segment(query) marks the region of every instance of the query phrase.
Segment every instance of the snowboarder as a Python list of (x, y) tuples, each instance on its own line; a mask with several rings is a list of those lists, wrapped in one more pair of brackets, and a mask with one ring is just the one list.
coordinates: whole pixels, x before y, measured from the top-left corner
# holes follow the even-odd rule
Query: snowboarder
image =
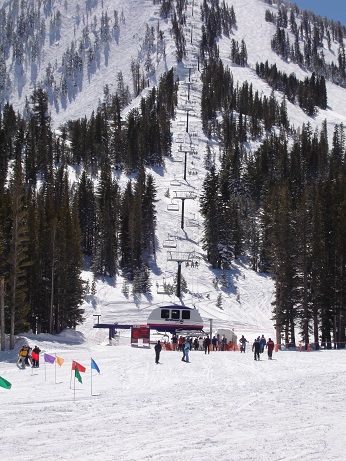
[(227, 350), (226, 349), (227, 340), (225, 336), (223, 336), (221, 342), (221, 350), (223, 351)]
[(33, 348), (31, 356), (32, 360), (32, 367), (34, 368), (38, 368), (39, 366), (39, 355), (41, 351), (41, 350), (36, 344), (34, 348)]
[(268, 350), (268, 359), (271, 360), (272, 360), (272, 355), (274, 348), (275, 344), (274, 343), (271, 339), (272, 338), (269, 338), (267, 343), (266, 346)]
[(244, 352), (245, 354), (246, 347), (246, 343), (248, 342), (244, 336), (243, 334), (239, 341), (241, 345), (240, 348), (240, 352)]
[(185, 361), (187, 363), (189, 363), (189, 358), (190, 346), (190, 342), (186, 340), (184, 346), (184, 354), (185, 360), (182, 361)]
[(260, 360), (260, 338), (258, 337), (254, 342), (252, 347), (252, 351), (254, 351), (254, 360)]
[(264, 336), (263, 334), (260, 340), (260, 353), (263, 353), (264, 351), (264, 349), (266, 345), (266, 340)]
[(217, 341), (218, 343), (216, 336), (214, 335), (212, 339), (212, 347), (213, 345), (212, 349), (213, 351), (217, 351)]
[(157, 343), (154, 348), (155, 350), (155, 363), (158, 364), (159, 364), (160, 355), (161, 349), (162, 351), (162, 347), (159, 339), (157, 342)]

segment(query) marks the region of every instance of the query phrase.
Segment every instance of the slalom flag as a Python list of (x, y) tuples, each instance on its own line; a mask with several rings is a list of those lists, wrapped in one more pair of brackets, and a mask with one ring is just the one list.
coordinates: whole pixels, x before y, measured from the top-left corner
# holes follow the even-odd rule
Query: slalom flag
[(54, 358), (56, 357), (45, 353), (44, 354), (44, 362), (52, 364), (54, 363), (56, 358)]
[(82, 384), (82, 379), (78, 369), (79, 368), (75, 368), (75, 379), (76, 377), (78, 381)]
[[(75, 394), (76, 384), (75, 386), (76, 378), (82, 385), (82, 379), (78, 367), (75, 367), (74, 370), (74, 384), (73, 388), (74, 392), (74, 396), (73, 398), (75, 402)], [(72, 374), (72, 368), (71, 370), (71, 376)], [(75, 363), (77, 362), (72, 362)]]
[(100, 370), (98, 366), (95, 361), (91, 358), (91, 369), (95, 369), (99, 374), (100, 372)]
[(58, 356), (56, 356), (56, 363), (61, 367), (63, 365), (64, 361), (64, 359)]
[(5, 379), (1, 377), (0, 378), (0, 387), (2, 387), (6, 389), (10, 389), (12, 385), (12, 384)]
[(72, 370), (76, 370), (76, 369), (80, 372), (85, 372), (86, 370), (86, 368), (82, 365), (75, 361), (73, 361), (72, 364)]

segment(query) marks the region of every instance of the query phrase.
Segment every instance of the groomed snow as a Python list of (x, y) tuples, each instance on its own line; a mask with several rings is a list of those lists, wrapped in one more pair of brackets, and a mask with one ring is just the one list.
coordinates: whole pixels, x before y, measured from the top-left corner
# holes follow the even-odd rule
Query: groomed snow
[[(43, 364), (32, 376), (30, 369), (20, 370), (11, 362), (0, 362), (0, 375), (12, 382), (12, 390), (0, 389), (0, 415), (2, 423), (0, 451), (0, 459), (5, 461), (96, 460), (143, 461), (176, 460), (265, 461), (323, 461), (344, 461), (346, 433), (344, 419), (346, 412), (345, 389), (346, 351), (298, 352), (278, 352), (270, 362), (264, 353), (260, 362), (255, 362), (251, 352), (215, 352), (206, 356), (202, 351), (191, 352), (191, 364), (180, 362), (181, 353), (162, 351), (159, 365), (154, 364), (154, 350), (135, 349), (127, 345), (111, 347), (103, 345), (90, 347), (45, 342), (48, 351), (62, 356), (66, 361), (62, 368), (57, 370), (57, 384), (54, 384), (54, 365), (47, 365), (47, 381), (45, 381)], [(83, 384), (76, 383), (76, 401), (69, 387), (72, 358), (88, 366), (86, 374), (82, 374)], [(96, 396), (90, 396), (90, 355), (95, 359), (101, 370), (101, 375), (93, 374), (93, 389)]]

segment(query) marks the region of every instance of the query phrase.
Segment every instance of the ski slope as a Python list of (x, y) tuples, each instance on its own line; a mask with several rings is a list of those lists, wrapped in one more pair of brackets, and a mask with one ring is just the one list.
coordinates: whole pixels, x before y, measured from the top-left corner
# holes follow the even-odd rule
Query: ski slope
[[(11, 390), (0, 389), (0, 415), (2, 422), (0, 460), (23, 461), (94, 460), (147, 461), (186, 459), (193, 461), (221, 460), (272, 461), (343, 461), (346, 432), (344, 417), (346, 411), (345, 394), (346, 351), (300, 352), (277, 352), (271, 362), (263, 353), (260, 362), (254, 362), (252, 352), (216, 352), (206, 355), (201, 351), (191, 351), (189, 364), (182, 362), (178, 352), (161, 352), (160, 365), (154, 364), (154, 350), (136, 349), (124, 344), (116, 347), (71, 344), (71, 338), (47, 338), (43, 341), (29, 340), (51, 353), (56, 353), (65, 359), (64, 365), (57, 370), (57, 384), (55, 384), (54, 365), (47, 365), (45, 382), (43, 364), (31, 374), (30, 369), (20, 370), (10, 361), (0, 361), (0, 375), (12, 383)], [(77, 382), (74, 401), (73, 381), (70, 390), (70, 372), (72, 359), (88, 367), (86, 373), (82, 373), (83, 385)], [(93, 397), (90, 386), (90, 356), (98, 363), (102, 374), (93, 373)]]

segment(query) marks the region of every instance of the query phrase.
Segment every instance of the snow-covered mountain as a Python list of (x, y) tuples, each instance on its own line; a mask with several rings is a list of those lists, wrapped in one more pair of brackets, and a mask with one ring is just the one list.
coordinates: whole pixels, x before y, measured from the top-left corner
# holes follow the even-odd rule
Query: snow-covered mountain
[[(1, 103), (9, 100), (17, 111), (24, 110), (27, 99), (35, 87), (43, 87), (48, 93), (53, 126), (57, 128), (68, 120), (89, 116), (108, 92), (113, 93), (117, 87), (117, 76), (121, 71), (133, 97), (131, 103), (123, 111), (123, 117), (139, 103), (141, 97), (156, 84), (163, 73), (173, 67), (179, 80), (177, 115), (172, 122), (173, 146), (171, 159), (166, 159), (165, 168), (151, 169), (157, 189), (157, 203), (158, 221), (155, 269), (152, 275), (152, 295), (148, 298), (134, 299), (123, 294), (123, 279), (97, 281), (96, 294), (87, 296), (84, 306), (87, 316), (86, 322), (79, 328), (89, 336), (94, 313), (100, 313), (105, 321), (144, 321), (151, 306), (168, 301), (178, 301), (176, 296), (164, 294), (164, 285), (172, 283), (177, 270), (177, 253), (189, 253), (195, 265), (182, 266), (182, 272), (188, 286), (188, 292), (183, 299), (184, 303), (198, 308), (205, 319), (213, 318), (218, 326), (232, 326), (237, 331), (259, 331), (272, 332), (271, 317), (274, 283), (270, 276), (251, 271), (246, 261), (235, 261), (229, 271), (212, 270), (205, 260), (202, 244), (202, 220), (199, 208), (199, 198), (206, 171), (203, 162), (207, 143), (218, 163), (219, 147), (215, 142), (208, 140), (202, 132), (201, 117), (201, 88), (199, 51), (202, 29), (200, 10), (202, 0), (187, 1), (186, 20), (183, 28), (186, 42), (186, 56), (178, 64), (170, 17), (166, 19), (159, 14), (163, 2), (144, 0), (86, 0), (78, 3), (60, 0), (48, 0), (41, 2), (1, 1), (3, 33), (3, 56), (1, 64), (3, 72)], [(231, 69), (235, 82), (240, 86), (247, 81), (262, 95), (271, 96), (272, 88), (255, 74), (256, 62), (268, 62), (287, 74), (294, 72), (298, 79), (303, 80), (312, 73), (294, 63), (282, 60), (272, 49), (271, 41), (277, 27), (265, 19), (267, 9), (277, 15), (278, 5), (260, 0), (230, 0), (225, 3), (234, 8), (237, 24), (230, 36), (222, 36), (217, 43), (224, 65)], [(327, 80), (328, 108), (318, 110), (316, 117), (310, 117), (297, 105), (287, 102), (289, 121), (296, 128), (307, 122), (315, 129), (327, 120), (328, 133), (331, 140), (335, 124), (346, 123), (346, 90)], [(248, 66), (241, 67), (232, 63), (230, 56), (232, 40), (246, 41)], [(145, 86), (137, 97), (133, 94), (133, 62), (138, 64)], [(334, 40), (330, 48), (323, 48), (326, 62), (337, 62), (338, 43)], [(185, 201), (185, 227), (181, 230), (181, 213), (182, 201), (173, 198), (187, 193), (194, 199)], [(186, 181), (183, 178), (183, 152), (188, 149)], [(250, 141), (246, 147), (249, 155), (259, 144)], [(85, 271), (82, 277), (92, 283), (92, 273)], [(125, 184), (127, 177), (123, 174), (119, 179), (119, 184)], [(274, 92), (278, 101), (282, 101), (283, 93)], [(71, 169), (71, 181), (79, 175)], [(187, 113), (189, 113), (189, 129), (186, 133)]]

